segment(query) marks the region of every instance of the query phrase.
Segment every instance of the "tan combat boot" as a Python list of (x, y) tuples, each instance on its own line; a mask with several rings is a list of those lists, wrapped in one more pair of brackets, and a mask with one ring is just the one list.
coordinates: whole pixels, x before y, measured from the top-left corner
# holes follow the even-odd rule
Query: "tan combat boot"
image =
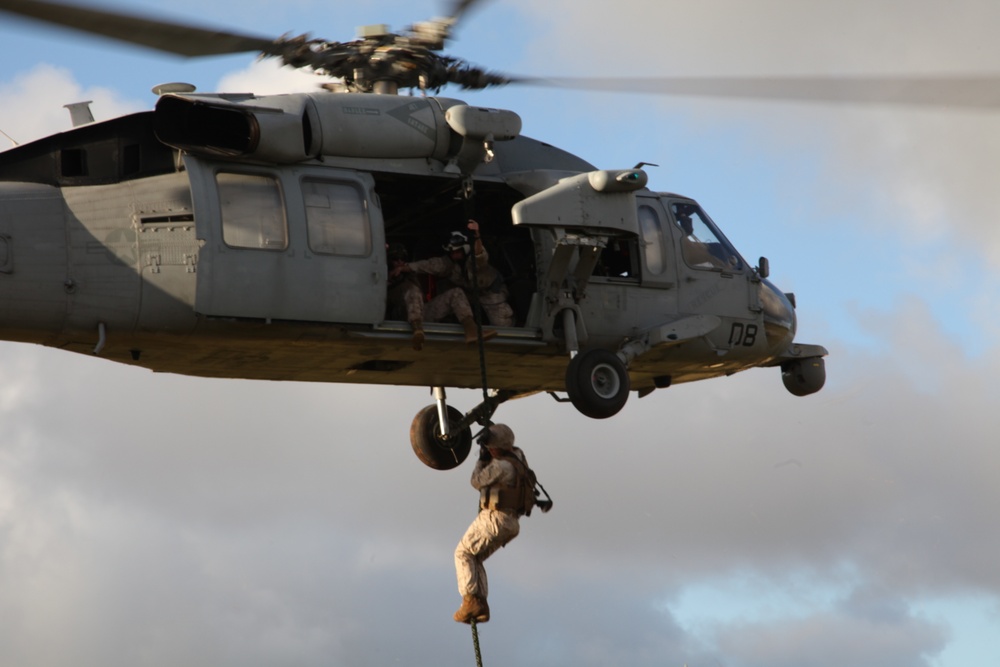
[[(465, 342), (468, 344), (472, 344), (478, 342), (478, 336), (477, 327), (474, 318), (470, 317), (461, 322), (464, 329), (465, 337)], [(489, 329), (482, 329), (482, 337), (484, 342), (493, 338), (497, 335), (497, 331)]]
[(484, 622), (488, 622), (490, 617), (489, 607), (485, 599), (481, 597), (472, 595), (465, 595), (462, 604), (453, 616), (455, 621), (470, 624), (474, 619), (477, 623)]
[(424, 333), (422, 320), (415, 320), (410, 323), (413, 330), (412, 337), (412, 346), (415, 351), (421, 351), (425, 338), (425, 333)]
[(472, 604), (475, 599), (474, 596), (466, 595), (463, 599), (461, 606), (455, 613), (453, 617), (455, 621), (463, 623), (470, 623), (473, 617), (472, 612)]
[(490, 611), (486, 599), (475, 595), (471, 604), (471, 610), (470, 615), (475, 619), (477, 623), (481, 623), (488, 622), (490, 618)]

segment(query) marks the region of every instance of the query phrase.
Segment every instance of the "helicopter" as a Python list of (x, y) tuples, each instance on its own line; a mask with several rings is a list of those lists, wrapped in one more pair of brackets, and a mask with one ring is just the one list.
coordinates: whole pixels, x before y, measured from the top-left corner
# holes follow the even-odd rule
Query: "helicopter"
[[(597, 420), (620, 413), (633, 391), (640, 397), (677, 384), (731, 375), (753, 368), (777, 368), (787, 390), (798, 397), (816, 393), (825, 385), (825, 347), (796, 341), (795, 297), (770, 283), (767, 258), (748, 263), (697, 201), (680, 194), (650, 191), (644, 162), (630, 168), (600, 168), (571, 153), (521, 134), (521, 119), (515, 111), (480, 107), (435, 94), (448, 85), (470, 90), (510, 84), (540, 85), (543, 80), (488, 71), (440, 52), (475, 0), (457, 0), (443, 16), (394, 32), (384, 25), (364, 26), (355, 41), (333, 42), (307, 37), (255, 37), (55, 2), (0, 0), (0, 10), (186, 56), (254, 51), (329, 78), (317, 92), (276, 95), (202, 93), (185, 84), (158, 85), (155, 109), (93, 123), (87, 110), (73, 106), (74, 128), (0, 153), (0, 338), (81, 353), (160, 372), (205, 377), (432, 387), (435, 402), (417, 413), (410, 427), (411, 446), (422, 462), (440, 471), (457, 467), (469, 456), (473, 424), (485, 425), (503, 401), (545, 392)], [(491, 326), (495, 336), (469, 345), (459, 322), (427, 322), (424, 349), (413, 350), (410, 323), (391, 317), (387, 248), (402, 245), (414, 259), (442, 255), (445, 240), (475, 218), (515, 318), (510, 326)], [(483, 401), (465, 414), (446, 402), (446, 388), (484, 388)], [(696, 81), (673, 84), (713, 94)], [(433, 296), (433, 280), (421, 288)]]

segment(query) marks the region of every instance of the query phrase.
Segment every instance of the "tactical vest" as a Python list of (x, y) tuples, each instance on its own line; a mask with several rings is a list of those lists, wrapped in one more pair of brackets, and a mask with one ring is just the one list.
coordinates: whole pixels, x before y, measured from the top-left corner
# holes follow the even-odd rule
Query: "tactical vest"
[(505, 285), (503, 276), (496, 268), (489, 264), (482, 268), (477, 267), (478, 279), (478, 284), (474, 284), (472, 272), (472, 263), (476, 261), (475, 256), (470, 254), (466, 261), (464, 268), (464, 276), (468, 285), (468, 289), (473, 289), (478, 296), (490, 294), (499, 294), (503, 292)]
[(515, 471), (515, 485), (496, 484), (481, 488), (480, 509), (498, 510), (513, 513), (519, 516), (529, 516), (535, 503), (535, 487), (537, 479), (534, 472), (515, 455), (511, 454), (502, 456), (513, 464)]

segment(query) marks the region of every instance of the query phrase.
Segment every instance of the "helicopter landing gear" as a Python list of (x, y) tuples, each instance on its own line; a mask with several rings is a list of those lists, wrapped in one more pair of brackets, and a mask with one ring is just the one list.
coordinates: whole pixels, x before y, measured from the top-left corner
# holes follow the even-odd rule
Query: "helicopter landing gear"
[(429, 405), (417, 413), (411, 425), (410, 433), (411, 445), (416, 455), (425, 465), (438, 470), (449, 470), (461, 465), (470, 453), (472, 441), (471, 427), (467, 426), (460, 429), (456, 428), (463, 419), (462, 413), (454, 407), (446, 406), (447, 416), (445, 428), (451, 432), (446, 435), (442, 433), (442, 424), (437, 405)]
[(472, 445), (472, 424), (489, 425), (491, 417), (499, 405), (512, 397), (512, 393), (503, 391), (492, 393), (482, 402), (464, 415), (457, 409), (446, 404), (445, 388), (434, 386), (433, 391), (436, 403), (428, 406), (419, 411), (412, 422), (410, 432), (411, 445), (416, 455), (425, 465), (438, 470), (449, 470), (461, 465), (468, 456)]
[(617, 414), (623, 407), (628, 399), (630, 388), (630, 381), (626, 366), (616, 354), (601, 348), (595, 348), (578, 354), (571, 359), (566, 372), (566, 389), (570, 400), (579, 412), (594, 419), (604, 419)]

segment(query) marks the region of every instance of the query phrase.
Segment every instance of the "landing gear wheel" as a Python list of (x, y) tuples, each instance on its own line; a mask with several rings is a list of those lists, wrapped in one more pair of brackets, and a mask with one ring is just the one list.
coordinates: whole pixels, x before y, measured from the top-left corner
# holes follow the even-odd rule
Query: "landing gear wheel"
[(451, 435), (447, 441), (440, 436), (440, 423), (437, 405), (430, 405), (418, 412), (411, 425), (410, 434), (411, 445), (416, 455), (425, 465), (438, 470), (450, 470), (460, 465), (469, 455), (472, 443), (471, 427), (466, 427), (459, 432), (453, 427), (462, 420), (463, 416), (459, 410), (450, 406), (447, 407)]
[(631, 383), (625, 365), (617, 355), (605, 349), (595, 348), (579, 354), (570, 361), (566, 373), (566, 387), (569, 398), (578, 411), (587, 416), (596, 419), (608, 418), (618, 413), (627, 402)]

